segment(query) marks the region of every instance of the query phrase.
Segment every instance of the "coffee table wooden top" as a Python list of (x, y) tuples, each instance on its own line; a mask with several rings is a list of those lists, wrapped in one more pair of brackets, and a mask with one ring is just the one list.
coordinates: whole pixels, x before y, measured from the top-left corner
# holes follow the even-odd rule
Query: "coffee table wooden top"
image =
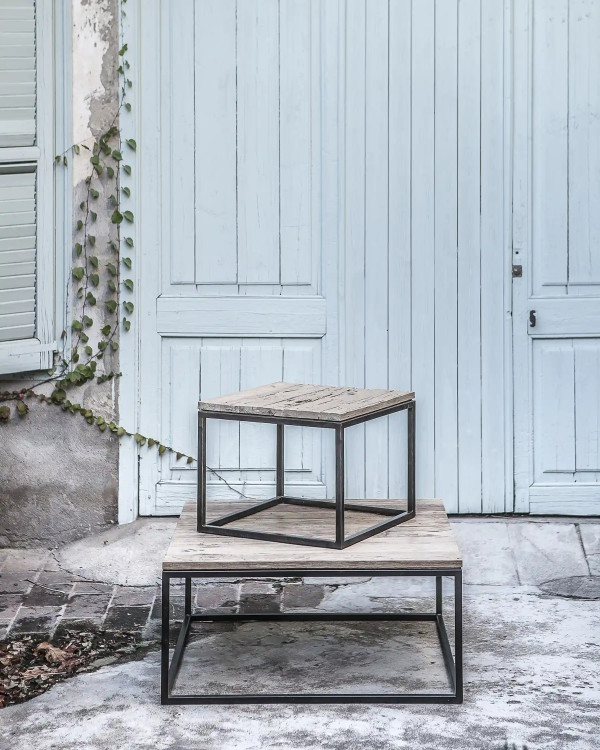
[[(343, 550), (339, 550), (230, 537), (201, 533), (196, 531), (196, 502), (191, 500), (185, 505), (163, 564), (163, 571), (287, 570), (329, 569), (338, 571), (364, 569), (454, 569), (462, 567), (462, 559), (441, 500), (417, 500), (417, 516), (412, 519)], [(334, 519), (334, 513), (325, 510), (282, 505), (236, 522), (231, 526), (258, 529), (265, 531), (289, 531), (289, 521), (297, 518), (303, 533), (313, 536), (329, 536), (328, 530), (323, 530), (323, 513), (329, 519)], [(354, 523), (362, 522), (363, 527), (379, 520), (380, 516), (346, 512), (347, 535), (353, 531), (349, 516), (354, 516)], [(240, 503), (218, 501), (211, 504), (218, 516), (242, 508)], [(395, 501), (387, 500), (385, 505), (390, 505)]]
[(414, 399), (414, 393), (380, 389), (364, 389), (276, 382), (267, 385), (199, 402), (198, 408), (203, 412), (223, 413), (242, 416), (249, 415), (291, 419), (302, 419), (338, 422), (372, 414), (392, 406), (399, 405)]

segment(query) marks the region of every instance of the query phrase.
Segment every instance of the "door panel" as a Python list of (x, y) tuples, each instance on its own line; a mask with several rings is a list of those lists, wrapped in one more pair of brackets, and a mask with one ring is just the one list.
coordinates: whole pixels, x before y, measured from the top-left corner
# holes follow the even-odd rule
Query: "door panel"
[[(600, 183), (600, 49), (596, 43), (600, 29), (600, 4), (591, 0), (531, 0), (531, 16), (519, 6), (516, 29), (516, 48), (515, 166), (516, 212), (513, 262), (523, 265), (523, 277), (514, 279), (515, 385), (515, 453), (517, 509), (535, 512), (600, 513), (600, 481), (598, 447), (600, 416), (600, 217), (597, 207)], [(521, 200), (523, 183), (527, 185), (532, 202)], [(528, 117), (518, 104), (527, 101)], [(531, 150), (521, 148), (528, 140)], [(527, 234), (520, 231), (527, 224)]]
[[(139, 30), (135, 79), (138, 152), (135, 168), (136, 246), (139, 250), (139, 382), (134, 385), (139, 431), (194, 455), (197, 400), (278, 378), (375, 388), (414, 389), (417, 395), (417, 492), (421, 497), (442, 496), (450, 512), (503, 512), (512, 483), (506, 481), (508, 369), (503, 344), (507, 329), (508, 253), (505, 243), (507, 168), (501, 145), (509, 128), (505, 98), (508, 3), (471, 0), (130, 0)], [(406, 419), (399, 415), (350, 430), (347, 443), (347, 495), (351, 497), (402, 497), (406, 484)], [(272, 430), (258, 426), (211, 425), (209, 464), (239, 491), (266, 498), (274, 493)], [(176, 513), (185, 498), (194, 496), (195, 469), (169, 455), (141, 449), (139, 467), (140, 513)], [(333, 495), (332, 451), (326, 436), (291, 430), (285, 446), (290, 478), (307, 494)], [(215, 474), (208, 491), (232, 493)]]

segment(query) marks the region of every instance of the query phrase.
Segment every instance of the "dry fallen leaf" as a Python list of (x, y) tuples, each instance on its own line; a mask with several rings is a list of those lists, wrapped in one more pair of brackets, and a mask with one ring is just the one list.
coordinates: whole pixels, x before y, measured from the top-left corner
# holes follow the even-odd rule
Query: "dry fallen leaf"
[(50, 664), (55, 664), (60, 663), (71, 657), (71, 654), (47, 642), (42, 642), (35, 648), (35, 653), (43, 653), (47, 662)]

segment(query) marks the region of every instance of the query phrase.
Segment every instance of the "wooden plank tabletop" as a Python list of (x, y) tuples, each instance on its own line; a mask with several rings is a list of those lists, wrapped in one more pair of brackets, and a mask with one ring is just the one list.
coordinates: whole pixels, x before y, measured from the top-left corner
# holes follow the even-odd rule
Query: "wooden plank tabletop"
[[(413, 569), (436, 568), (449, 569), (462, 567), (462, 559), (441, 500), (417, 500), (417, 514), (415, 518), (342, 550), (329, 549), (198, 533), (196, 529), (196, 502), (190, 500), (185, 505), (163, 564), (163, 570), (209, 570), (314, 569)], [(327, 510), (283, 505), (236, 522), (234, 527), (310, 535), (329, 538), (334, 525), (334, 512)], [(381, 516), (346, 512), (346, 535), (381, 520)], [(244, 507), (239, 503), (219, 501), (211, 503), (209, 519)], [(382, 503), (391, 508), (394, 501), (361, 501), (361, 503)]]
[(199, 409), (203, 411), (243, 415), (250, 415), (319, 420), (337, 422), (374, 413), (388, 407), (414, 400), (414, 392), (395, 391), (380, 389), (364, 389), (277, 382), (244, 391), (199, 402)]

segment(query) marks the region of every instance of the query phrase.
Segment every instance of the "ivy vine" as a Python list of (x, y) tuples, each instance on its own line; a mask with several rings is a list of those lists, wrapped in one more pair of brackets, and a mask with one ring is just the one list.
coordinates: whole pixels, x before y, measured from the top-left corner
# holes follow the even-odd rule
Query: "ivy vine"
[[(85, 181), (85, 195), (78, 208), (73, 249), (72, 280), (80, 307), (72, 322), (72, 346), (59, 357), (46, 377), (33, 385), (0, 393), (0, 422), (7, 422), (14, 414), (24, 419), (29, 411), (29, 402), (33, 399), (60, 407), (63, 411), (82, 416), (88, 424), (94, 425), (102, 432), (108, 430), (120, 438), (128, 437), (135, 440), (138, 445), (156, 449), (159, 455), (169, 452), (175, 454), (177, 460), (185, 458), (190, 465), (196, 458), (165, 445), (158, 440), (130, 431), (77, 402), (77, 389), (94, 380), (99, 384), (118, 377), (120, 373), (111, 371), (96, 375), (97, 365), (107, 352), (116, 352), (119, 347), (117, 332), (130, 332), (134, 304), (126, 295), (134, 291), (134, 282), (129, 274), (133, 267), (134, 241), (127, 230), (134, 222), (134, 212), (127, 207), (132, 189), (122, 183), (122, 176), (133, 174), (127, 158), (138, 148), (135, 139), (122, 139), (119, 118), (123, 110), (130, 112), (132, 107), (128, 97), (133, 85), (129, 77), (130, 63), (127, 57), (128, 45), (124, 43), (119, 52), (119, 95), (117, 111), (109, 125), (101, 134), (74, 145), (55, 158), (55, 167), (67, 166), (70, 158), (88, 156), (89, 171)], [(94, 230), (100, 212), (105, 212), (116, 229), (117, 239), (109, 239), (108, 244), (112, 259), (102, 265), (96, 253), (96, 236)], [(89, 313), (98, 303), (98, 289), (103, 291), (106, 324), (102, 327), (96, 344), (92, 345), (91, 330), (95, 322)], [(48, 384), (52, 386), (50, 396), (38, 390)], [(69, 338), (63, 331), (63, 342)]]

